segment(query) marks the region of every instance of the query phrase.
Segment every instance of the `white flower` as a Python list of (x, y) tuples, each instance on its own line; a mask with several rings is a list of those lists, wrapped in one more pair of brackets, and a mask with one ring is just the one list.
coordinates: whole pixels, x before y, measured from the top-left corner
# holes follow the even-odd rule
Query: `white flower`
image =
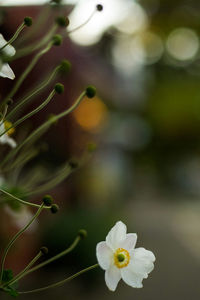
[[(17, 144), (16, 143), (14, 139), (9, 136), (9, 131), (10, 131), (9, 129), (6, 133), (1, 136), (0, 137), (0, 143), (3, 144), (8, 144), (13, 148), (15, 148)], [(8, 123), (7, 121), (5, 122), (1, 121), (0, 124), (0, 134), (1, 134), (5, 131), (6, 127), (6, 122)], [(11, 124), (10, 121), (9, 124)], [(11, 133), (13, 132), (12, 130)]]
[[(0, 77), (8, 78), (10, 79), (14, 79), (15, 77), (15, 76), (12, 70), (8, 64), (0, 62)], [(11, 45), (7, 45), (3, 50), (4, 51), (6, 55), (10, 56), (14, 56), (16, 52), (15, 48)], [(4, 46), (7, 42), (4, 38), (2, 34), (0, 34), (0, 48)]]
[(125, 283), (135, 288), (143, 288), (142, 281), (143, 279), (148, 277), (148, 274), (153, 270), (154, 266), (155, 257), (153, 253), (143, 248), (134, 248), (137, 240), (137, 234), (133, 233), (126, 233), (127, 231), (126, 225), (120, 221), (115, 224), (115, 225), (110, 231), (107, 236), (105, 241), (98, 243), (96, 249), (97, 259), (99, 264), (101, 268), (105, 270), (105, 278), (106, 284), (111, 291), (115, 291), (116, 288), (121, 278), (123, 279)]

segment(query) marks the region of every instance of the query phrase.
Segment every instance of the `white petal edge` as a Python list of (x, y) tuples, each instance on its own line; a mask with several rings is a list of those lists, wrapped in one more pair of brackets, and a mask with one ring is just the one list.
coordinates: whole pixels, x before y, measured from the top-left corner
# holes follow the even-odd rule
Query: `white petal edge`
[(7, 78), (11, 79), (12, 81), (15, 77), (15, 74), (14, 73), (10, 67), (7, 63), (5, 63), (0, 70), (0, 77)]
[(154, 254), (150, 251), (143, 248), (138, 248), (130, 252), (131, 258), (129, 265), (126, 267), (129, 269), (133, 272), (143, 277), (143, 278), (147, 278), (149, 273), (154, 269), (154, 264), (155, 258)]
[(153, 262), (156, 260), (155, 256), (152, 251), (146, 250), (145, 248), (141, 247), (139, 248), (137, 248), (134, 250), (134, 254), (137, 259), (140, 259)]
[(98, 262), (101, 268), (105, 270), (109, 269), (110, 266), (113, 261), (113, 251), (107, 246), (106, 242), (102, 241), (104, 242), (99, 242), (96, 247), (96, 254)]
[(143, 287), (142, 283), (143, 277), (139, 274), (134, 273), (130, 268), (126, 267), (121, 269), (121, 274), (122, 278), (126, 284), (134, 288), (141, 288)]
[(106, 242), (109, 247), (114, 250), (115, 250), (120, 247), (121, 242), (126, 239), (126, 234), (127, 228), (125, 224), (121, 221), (118, 221), (112, 228), (109, 232), (106, 238)]
[(4, 134), (4, 135), (0, 137), (0, 143), (3, 144), (7, 144), (11, 146), (13, 148), (15, 148), (17, 145), (14, 139), (10, 138), (7, 134)]
[(114, 291), (115, 291), (119, 282), (121, 278), (121, 273), (119, 269), (114, 265), (112, 265), (107, 271), (106, 269), (105, 276), (105, 280), (106, 284), (109, 289), (109, 290)]
[(120, 247), (125, 249), (129, 251), (134, 249), (137, 241), (137, 234), (133, 233), (128, 233), (126, 236), (125, 240), (121, 241), (120, 243)]
[[(16, 52), (15, 48), (11, 45), (10, 44), (8, 45), (3, 49), (7, 55), (12, 56), (14, 56)], [(0, 34), (0, 48), (2, 48), (7, 42), (4, 38), (2, 34)]]

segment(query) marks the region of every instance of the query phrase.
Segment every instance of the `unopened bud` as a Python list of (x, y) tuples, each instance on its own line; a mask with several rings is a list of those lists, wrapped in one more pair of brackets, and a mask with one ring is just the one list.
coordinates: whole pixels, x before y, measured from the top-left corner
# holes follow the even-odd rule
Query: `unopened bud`
[(44, 206), (51, 206), (53, 202), (53, 200), (52, 196), (49, 195), (45, 195), (42, 200), (44, 201), (42, 202), (46, 205)]
[(81, 239), (83, 239), (87, 237), (87, 231), (85, 229), (81, 229), (80, 231), (79, 229), (78, 235), (79, 235)]
[(53, 214), (57, 213), (59, 209), (59, 206), (56, 204), (52, 204), (52, 205), (50, 209)]
[(88, 86), (86, 89), (86, 95), (88, 98), (92, 98), (95, 97), (96, 93), (96, 88), (93, 86)]
[(28, 27), (30, 27), (31, 26), (33, 22), (31, 17), (25, 17), (24, 20), (24, 24)]

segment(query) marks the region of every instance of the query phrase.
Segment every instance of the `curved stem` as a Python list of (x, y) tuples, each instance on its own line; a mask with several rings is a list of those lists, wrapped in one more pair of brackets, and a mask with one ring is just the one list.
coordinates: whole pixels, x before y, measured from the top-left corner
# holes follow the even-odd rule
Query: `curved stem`
[(97, 11), (96, 9), (95, 9), (86, 21), (80, 25), (75, 28), (71, 30), (67, 31), (67, 34), (71, 34), (78, 30), (84, 26), (88, 24), (86, 23), (90, 23), (89, 22), (93, 17)]
[(4, 49), (4, 48), (10, 44), (12, 44), (17, 38), (20, 33), (24, 28), (26, 26), (24, 22), (17, 28), (17, 29), (15, 33), (11, 39), (3, 46), (0, 48), (0, 51)]
[(63, 112), (57, 115), (54, 115), (53, 118), (48, 120), (40, 126), (34, 131), (20, 144), (10, 152), (8, 154), (0, 164), (1, 167), (11, 158), (26, 144), (32, 140), (33, 141), (39, 135), (40, 135), (48, 129), (52, 124), (70, 113), (74, 110), (75, 110), (77, 106), (78, 106), (85, 96), (86, 94), (86, 92), (84, 90), (75, 102), (70, 108)]
[(23, 276), (32, 266), (33, 264), (34, 266), (35, 262), (37, 262), (39, 258), (43, 255), (41, 251), (31, 260), (31, 261), (23, 270), (12, 279), (4, 284), (3, 287), (5, 287), (13, 284), (17, 281), (21, 279)]
[(63, 285), (64, 284), (79, 276), (84, 273), (93, 269), (99, 266), (100, 265), (96, 264), (94, 265), (93, 265), (80, 271), (73, 275), (63, 280), (53, 284), (49, 285), (45, 287), (40, 288), (28, 291), (18, 292), (20, 294), (28, 294), (32, 293), (39, 292), (46, 290)]
[(13, 60), (23, 57), (30, 54), (35, 51), (39, 49), (45, 45), (51, 38), (56, 31), (58, 27), (58, 25), (56, 24), (54, 24), (47, 34), (40, 40), (20, 50), (18, 50), (17, 54), (14, 56)]
[(22, 235), (25, 231), (34, 221), (40, 214), (43, 209), (44, 205), (44, 203), (41, 204), (41, 205), (34, 216), (33, 217), (28, 223), (27, 225), (26, 225), (11, 239), (6, 248), (3, 255), (1, 265), (0, 278), (0, 282), (2, 282), (3, 273), (5, 261), (7, 255), (9, 250), (17, 239)]
[(20, 109), (24, 104), (28, 102), (29, 99), (33, 97), (49, 84), (54, 78), (56, 75), (60, 67), (61, 66), (57, 66), (53, 71), (50, 76), (46, 79), (37, 87), (32, 91), (25, 96), (20, 102), (19, 100), (17, 104), (7, 115), (7, 119), (8, 119), (16, 113), (16, 111)]
[(55, 94), (55, 90), (53, 90), (49, 95), (45, 101), (35, 109), (21, 118), (19, 119), (9, 127), (3, 132), (0, 134), (0, 138), (2, 136), (12, 128), (15, 128), (24, 121), (40, 111), (41, 110), (48, 104)]
[[(42, 206), (40, 205), (29, 202), (23, 200), (13, 195), (6, 191), (1, 188), (0, 187), (0, 192), (1, 192), (16, 200), (22, 204), (27, 205), (33, 207), (41, 208), (40, 207)], [(48, 206), (43, 206), (44, 209), (50, 209), (50, 207)]]
[(31, 71), (36, 64), (37, 62), (41, 57), (43, 55), (49, 51), (53, 45), (51, 41), (46, 47), (36, 54), (36, 55), (32, 60), (31, 62), (19, 78), (11, 91), (6, 97), (1, 104), (1, 106), (6, 103), (9, 99), (13, 97), (18, 90), (21, 85), (27, 76)]
[(76, 247), (80, 240), (81, 239), (80, 236), (77, 236), (74, 241), (69, 248), (66, 249), (60, 253), (47, 260), (36, 266), (32, 268), (23, 275), (25, 276), (37, 270), (54, 261), (64, 256), (70, 252)]

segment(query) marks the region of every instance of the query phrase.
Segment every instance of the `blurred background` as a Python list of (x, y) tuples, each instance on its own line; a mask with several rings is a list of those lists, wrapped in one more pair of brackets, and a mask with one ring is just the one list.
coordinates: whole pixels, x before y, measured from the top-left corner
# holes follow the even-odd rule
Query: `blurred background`
[[(104, 8), (103, 12), (95, 14), (89, 23), (66, 38), (61, 47), (54, 48), (42, 58), (25, 81), (14, 99), (16, 101), (49, 73), (64, 58), (69, 59), (73, 65), (69, 76), (55, 79), (65, 85), (65, 92), (63, 96), (55, 98), (44, 110), (17, 129), (15, 135), (16, 139), (22, 138), (24, 130), (30, 130), (42, 123), (49, 114), (60, 112), (70, 106), (84, 88), (89, 84), (96, 85), (98, 92), (95, 99), (83, 101), (78, 109), (55, 125), (41, 140), (46, 146), (45, 150), (29, 164), (23, 174), (24, 178), (34, 165), (41, 169), (46, 168), (51, 173), (67, 159), (81, 159), (88, 150), (88, 145), (97, 144), (96, 149), (79, 169), (52, 190), (46, 191), (54, 196), (61, 209), (55, 216), (44, 213), (40, 218), (36, 228), (24, 235), (10, 253), (7, 262), (7, 267), (12, 267), (16, 273), (36, 254), (38, 249), (45, 244), (49, 249), (49, 257), (66, 248), (73, 240), (80, 228), (85, 228), (88, 232), (88, 236), (72, 253), (53, 264), (27, 277), (20, 285), (21, 290), (36, 288), (62, 279), (75, 272), (96, 262), (95, 251), (97, 242), (104, 240), (107, 233), (117, 220), (121, 220), (128, 225), (128, 232), (136, 232), (138, 236), (138, 247), (142, 246), (154, 252), (156, 256), (155, 270), (150, 275), (148, 280), (144, 280), (144, 289), (135, 290), (120, 283), (117, 291), (113, 294), (107, 290), (104, 280), (104, 272), (100, 269), (92, 271), (64, 286), (37, 295), (21, 296), (22, 299), (64, 299), (116, 299), (169, 300), (199, 299), (200, 290), (198, 281), (200, 266), (200, 91), (200, 2), (193, 0), (140, 0), (101, 0)], [(47, 32), (56, 15), (69, 15), (71, 29), (75, 28), (87, 20), (98, 1), (94, 0), (83, 1), (65, 1), (65, 6), (38, 6), (37, 1), (1, 0), (0, 21), (1, 33), (8, 40), (26, 15), (33, 16), (37, 28), (37, 22), (43, 22), (34, 33), (28, 28), (15, 43), (16, 49), (35, 41)], [(1, 210), (0, 244), (1, 252), (10, 235), (16, 233), (17, 226), (8, 216), (5, 211)], [(17, 78), (35, 54), (14, 61), (11, 65)], [(12, 81), (1, 79), (0, 84), (1, 97), (5, 96), (13, 85)], [(34, 99), (27, 112), (48, 95), (52, 86)], [(33, 33), (29, 37), (29, 30)], [(41, 195), (34, 198), (40, 199)]]

